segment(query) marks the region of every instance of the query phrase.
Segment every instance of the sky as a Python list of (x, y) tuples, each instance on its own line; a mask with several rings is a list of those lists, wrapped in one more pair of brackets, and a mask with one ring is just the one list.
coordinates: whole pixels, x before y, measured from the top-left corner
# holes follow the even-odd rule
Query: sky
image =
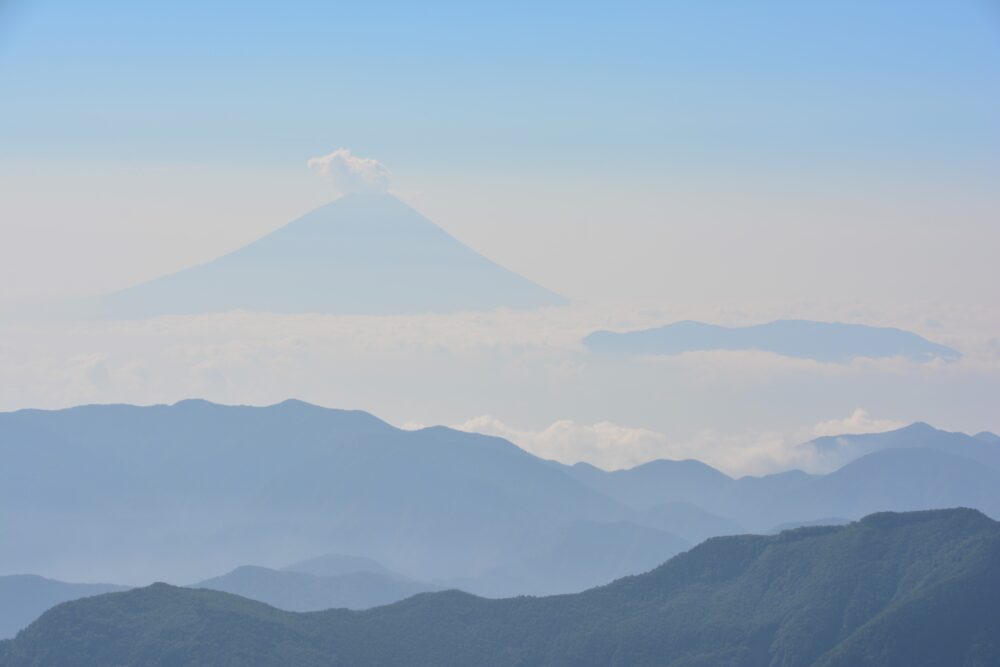
[[(330, 370), (353, 381), (332, 389), (293, 364), (296, 373), (271, 367), (274, 342), (290, 327), (310, 341), (335, 323), (272, 322), (237, 337), (213, 320), (161, 331), (89, 331), (90, 348), (66, 332), (7, 330), (0, 337), (9, 375), (23, 384), (3, 394), (0, 408), (65, 405), (84, 400), (164, 400), (201, 392), (232, 402), (270, 400), (272, 392), (199, 383), (205, 360), (198, 356), (213, 344), (263, 363), (273, 392), (369, 409), (401, 422), (462, 424), (489, 416), (513, 433), (543, 433), (556, 422), (627, 424), (694, 442), (708, 429), (797, 437), (862, 411), (882, 426), (930, 415), (954, 429), (1000, 428), (979, 397), (996, 387), (1000, 223), (1000, 8), (990, 0), (800, 2), (303, 2), (79, 2), (0, 0), (0, 310), (15, 311), (42, 302), (114, 290), (218, 256), (267, 233), (337, 196), (306, 162), (342, 148), (386, 166), (393, 192), (484, 255), (571, 299), (580, 310), (534, 322), (514, 337), (551, 342), (544, 366), (558, 378), (577, 362), (573, 336), (597, 325), (657, 324), (694, 315), (736, 325), (796, 314), (907, 327), (944, 342), (966, 342), (978, 363), (914, 385), (911, 375), (881, 375), (886, 395), (866, 392), (870, 369), (835, 390), (822, 375), (809, 375), (819, 407), (801, 408), (788, 418), (736, 396), (723, 412), (710, 399), (733, 382), (718, 367), (694, 390), (675, 376), (653, 381), (644, 369), (596, 378), (643, 385), (657, 400), (687, 392), (697, 397), (697, 409), (637, 410), (599, 393), (573, 404), (559, 399), (561, 379), (527, 407), (510, 398), (514, 388), (477, 386), (478, 405), (459, 405), (442, 386), (433, 401), (379, 391), (386, 381), (418, 376), (416, 367), (394, 370), (330, 357)], [(456, 332), (456, 347), (481, 346), (482, 322), (433, 320), (407, 329), (432, 332), (413, 345), (432, 351), (442, 328)], [(130, 368), (171, 368), (192, 358), (190, 377), (135, 390)], [(112, 377), (71, 392), (53, 382), (95, 358)], [(483, 358), (482, 372), (510, 373), (528, 360)], [(796, 401), (801, 367), (768, 397)], [(195, 338), (202, 352), (170, 352)]]

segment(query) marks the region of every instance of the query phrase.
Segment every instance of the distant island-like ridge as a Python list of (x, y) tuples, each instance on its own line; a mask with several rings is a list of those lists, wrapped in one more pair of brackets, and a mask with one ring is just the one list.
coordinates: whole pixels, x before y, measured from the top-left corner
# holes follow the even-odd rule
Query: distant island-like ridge
[(597, 331), (584, 338), (585, 346), (595, 352), (626, 354), (653, 354), (676, 355), (688, 352), (715, 351), (763, 351), (785, 356), (831, 363), (845, 363), (857, 358), (877, 358), (900, 357), (922, 362), (937, 359), (952, 361), (962, 356), (956, 350), (930, 341), (914, 333), (895, 328), (870, 326), (859, 324), (802, 320), (777, 320), (769, 323), (740, 327), (728, 327), (694, 321), (683, 321), (656, 328), (624, 332)]

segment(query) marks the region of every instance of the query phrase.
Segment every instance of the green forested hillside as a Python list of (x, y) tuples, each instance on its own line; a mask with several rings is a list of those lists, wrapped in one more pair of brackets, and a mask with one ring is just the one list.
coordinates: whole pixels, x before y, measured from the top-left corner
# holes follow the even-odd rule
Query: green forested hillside
[(650, 572), (575, 595), (487, 600), (456, 592), (422, 594), (396, 604), (361, 612), (339, 610), (304, 614), (287, 613), (231, 595), (159, 585), (67, 603), (53, 609), (0, 650), (2, 667), (117, 665), (604, 665), (751, 666), (966, 665), (1000, 665), (1000, 525), (974, 510), (957, 509), (896, 514), (875, 514), (848, 526), (803, 528), (771, 536), (716, 537)]

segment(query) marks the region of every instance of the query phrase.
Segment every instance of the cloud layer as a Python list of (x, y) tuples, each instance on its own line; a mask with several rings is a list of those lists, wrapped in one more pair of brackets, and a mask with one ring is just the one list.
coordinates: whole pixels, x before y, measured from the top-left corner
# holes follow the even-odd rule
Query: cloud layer
[(388, 190), (392, 172), (378, 160), (356, 156), (347, 148), (340, 148), (326, 155), (310, 158), (307, 162), (309, 168), (332, 182), (337, 191), (343, 194), (360, 193), (382, 193)]
[(655, 458), (697, 458), (732, 474), (755, 474), (797, 467), (820, 472), (854, 455), (843, 447), (815, 449), (799, 445), (823, 434), (884, 430), (902, 422), (925, 421), (946, 430), (1000, 431), (993, 399), (1000, 391), (1000, 348), (990, 348), (990, 333), (966, 333), (961, 346), (973, 352), (954, 364), (922, 364), (896, 359), (830, 365), (757, 352), (695, 353), (666, 358), (606, 359), (588, 353), (578, 341), (596, 328), (641, 326), (664, 315), (574, 307), (544, 310), (405, 316), (276, 315), (244, 312), (120, 322), (0, 324), (0, 409), (63, 407), (85, 403), (160, 403), (195, 397), (231, 404), (271, 404), (292, 397), (331, 407), (365, 409), (392, 423), (452, 424), (501, 435), (542, 456), (570, 462), (587, 461), (605, 467), (627, 467)]

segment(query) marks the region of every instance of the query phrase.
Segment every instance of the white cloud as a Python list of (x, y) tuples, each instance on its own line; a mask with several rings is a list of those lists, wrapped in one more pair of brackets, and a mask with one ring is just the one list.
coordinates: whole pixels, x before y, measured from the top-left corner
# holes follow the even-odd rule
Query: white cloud
[(853, 434), (876, 433), (889, 431), (904, 427), (907, 423), (888, 419), (880, 419), (872, 417), (867, 411), (861, 408), (856, 408), (850, 417), (839, 419), (833, 419), (815, 424), (814, 431), (815, 437)]
[(382, 193), (388, 190), (391, 174), (387, 167), (377, 160), (355, 156), (348, 148), (340, 148), (326, 155), (310, 158), (306, 164), (317, 173), (331, 180), (335, 188), (342, 194), (359, 193)]
[(584, 462), (609, 470), (628, 468), (657, 459), (697, 459), (733, 476), (765, 474), (796, 468), (813, 473), (829, 472), (866, 453), (846, 440), (838, 441), (836, 448), (819, 450), (806, 441), (821, 435), (840, 435), (881, 432), (903, 427), (903, 422), (872, 418), (867, 411), (859, 408), (850, 417), (823, 421), (812, 427), (786, 431), (765, 431), (745, 430), (727, 433), (714, 429), (704, 429), (691, 438), (677, 439), (647, 428), (625, 426), (605, 421), (587, 425), (571, 420), (559, 420), (540, 430), (517, 429), (489, 415), (475, 417), (455, 426), (459, 430), (498, 436), (509, 440), (534, 455), (568, 464)]

